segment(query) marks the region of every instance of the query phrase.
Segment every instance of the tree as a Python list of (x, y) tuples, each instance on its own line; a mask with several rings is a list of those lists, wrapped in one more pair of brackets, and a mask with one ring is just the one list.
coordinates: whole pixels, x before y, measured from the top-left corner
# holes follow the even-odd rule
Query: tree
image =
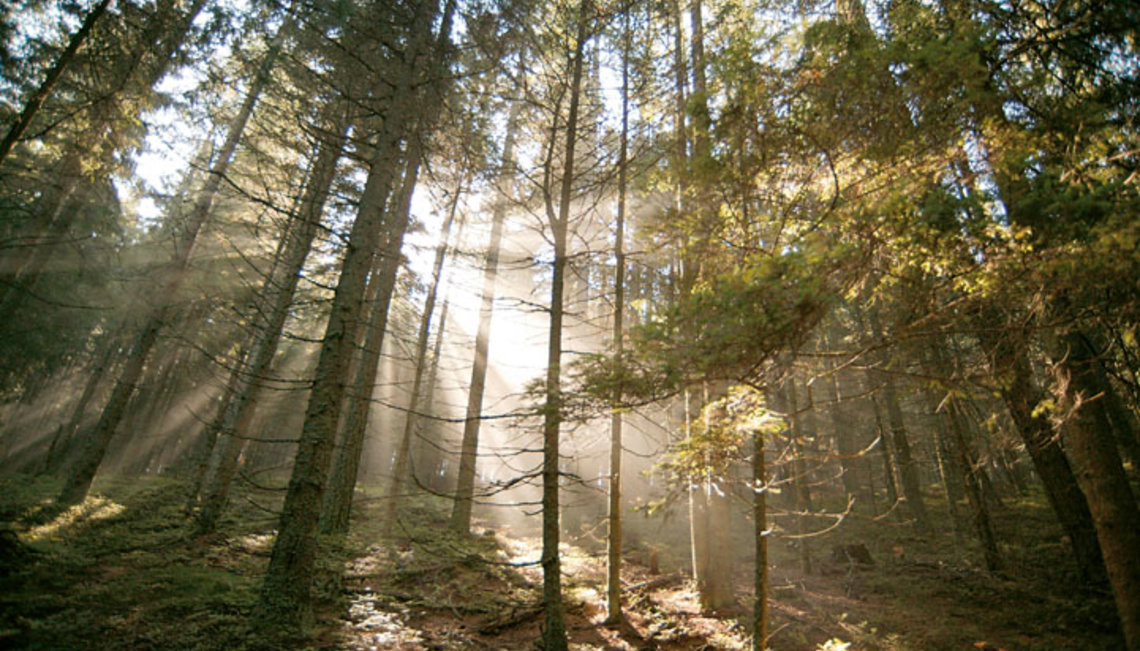
[(167, 301), (176, 294), (183, 283), (199, 233), (205, 224), (246, 126), (266, 84), (273, 65), (273, 55), (266, 55), (235, 118), (229, 126), (227, 136), (187, 219), (174, 256), (165, 272), (157, 303), (144, 320), (97, 425), (84, 442), (83, 452), (72, 469), (57, 500), (58, 505), (68, 506), (83, 502), (126, 408), (160, 332), (171, 316), (172, 305)]
[[(628, 176), (629, 110), (630, 16), (627, 11), (623, 16), (622, 26), (620, 135), (618, 158), (617, 212), (615, 230), (615, 255), (614, 304), (612, 344), (616, 363), (621, 366), (624, 346), (625, 275), (626, 259), (624, 247)], [(620, 407), (622, 400), (620, 381), (616, 388), (610, 426), (611, 439), (609, 457), (610, 482), (608, 502), (607, 569), (607, 624), (618, 624), (622, 619), (621, 591), (622, 541), (622, 435), (623, 419)]]
[[(261, 594), (260, 607), (267, 620), (279, 623), (292, 630), (305, 630), (311, 619), (311, 581), (318, 550), (316, 536), (340, 408), (349, 379), (350, 361), (356, 333), (366, 317), (363, 308), (366, 280), (378, 242), (385, 202), (395, 179), (402, 144), (416, 141), (416, 127), (426, 131), (434, 125), (419, 123), (415, 114), (424, 96), (424, 77), (436, 67), (431, 64), (432, 24), (439, 12), (434, 2), (415, 4), (402, 51), (397, 52), (386, 82), (392, 85), (391, 97), (369, 163), (368, 174), (356, 218), (352, 225), (318, 359), (301, 435), (273, 550)], [(455, 3), (448, 3), (442, 22), (442, 39), (449, 38), (450, 18)]]
[[(589, 27), (595, 10), (590, 0), (584, 0), (575, 13), (576, 34), (569, 55), (569, 84), (566, 90), (569, 96), (564, 133), (564, 161), (561, 167), (556, 209), (553, 187), (545, 187), (545, 210), (553, 241), (549, 334), (543, 415), (542, 512), (542, 550), (544, 627), (543, 644), (548, 651), (559, 651), (568, 649), (563, 613), (561, 586), (559, 496), (561, 472), (560, 439), (563, 405), (561, 382), (562, 333), (564, 310), (563, 299), (567, 258), (567, 249), (575, 173), (575, 147), (577, 143), (580, 98), (586, 42), (590, 37)], [(554, 178), (553, 161), (554, 140), (560, 131), (557, 111), (551, 128), (550, 157), (546, 159), (544, 175), (547, 180)]]
[(24, 108), (3, 139), (0, 143), (0, 165), (7, 158), (12, 148), (30, 125), (45, 100), (79, 49), (83, 45), (95, 24), (107, 10), (111, 0), (101, 0), (89, 10), (81, 26), (70, 38), (67, 46), (47, 72), (43, 81), (33, 94), (27, 100)]
[(469, 385), (454, 502), (449, 525), (452, 530), (461, 533), (469, 533), (474, 494), (474, 487), (482, 409), (488, 365), (488, 358), (496, 283), (511, 177), (515, 163), (514, 154), (521, 109), (521, 103), (513, 102), (508, 110), (502, 155), (497, 176), (499, 197), (492, 209), (492, 222), (489, 242), (483, 265), (483, 282), (481, 291), (479, 320), (474, 349), (474, 358)]

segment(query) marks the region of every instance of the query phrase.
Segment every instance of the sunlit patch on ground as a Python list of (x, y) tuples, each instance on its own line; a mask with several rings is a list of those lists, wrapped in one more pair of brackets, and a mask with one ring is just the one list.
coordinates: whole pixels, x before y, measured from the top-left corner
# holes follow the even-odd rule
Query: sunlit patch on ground
[(274, 533), (267, 533), (263, 534), (249, 534), (235, 538), (233, 542), (239, 548), (249, 553), (266, 552), (270, 551), (275, 538)]
[(124, 512), (124, 506), (109, 499), (101, 496), (90, 496), (80, 504), (68, 508), (49, 522), (29, 529), (26, 535), (28, 540), (33, 541), (52, 537), (62, 530), (85, 523), (103, 520), (116, 516)]
[(378, 609), (376, 596), (369, 594), (361, 594), (353, 599), (348, 612), (351, 634), (346, 637), (345, 648), (354, 650), (377, 651), (381, 650), (406, 651), (421, 649), (423, 640), (421, 632), (406, 625), (407, 613), (395, 613)]

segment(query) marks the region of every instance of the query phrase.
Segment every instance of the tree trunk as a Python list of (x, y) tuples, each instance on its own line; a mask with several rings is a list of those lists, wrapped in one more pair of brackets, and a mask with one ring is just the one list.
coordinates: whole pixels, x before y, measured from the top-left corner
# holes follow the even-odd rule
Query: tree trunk
[(1096, 355), (1080, 332), (1072, 331), (1062, 338), (1067, 349), (1059, 369), (1058, 385), (1065, 390), (1061, 398), (1066, 411), (1072, 410), (1065, 433), (1077, 471), (1077, 479), (1087, 498), (1108, 577), (1116, 603), (1127, 647), (1131, 651), (1140, 650), (1140, 512), (1120, 460), (1110, 422), (1105, 412), (1096, 405), (1098, 384), (1095, 375)]
[(882, 417), (882, 410), (876, 398), (872, 395), (871, 400), (874, 413), (879, 441), (877, 445), (880, 451), (884, 470), (884, 480), (888, 501), (887, 512), (892, 511), (897, 507), (899, 500), (894, 462), (891, 452), (891, 447)]
[[(445, 424), (436, 421), (429, 432), (417, 439), (417, 445), (412, 452), (416, 457), (422, 459), (421, 467), (430, 469), (430, 474), (424, 478), (424, 482), (431, 493), (442, 494), (449, 488), (449, 483), (444, 476), (444, 456), (451, 451), (445, 448), (448, 429)], [(449, 316), (450, 290), (444, 294), (444, 299), (440, 312), (431, 358), (430, 371), (425, 383), (425, 394), (423, 402), (424, 413), (436, 414), (435, 392), (438, 386), (442, 349)], [(450, 283), (445, 283), (445, 287), (449, 287)]]
[(762, 651), (766, 648), (768, 612), (768, 554), (767, 543), (766, 498), (768, 489), (763, 435), (762, 430), (758, 429), (753, 432), (752, 484), (753, 496), (754, 541), (756, 556), (754, 571), (753, 627), (752, 651)]
[[(587, 40), (591, 5), (589, 0), (583, 0), (579, 8), (577, 35), (570, 63), (571, 69), (569, 104), (565, 134), (565, 156), (561, 180), (557, 216), (548, 198), (546, 208), (553, 236), (554, 256), (551, 283), (550, 319), (543, 429), (542, 506), (542, 531), (543, 605), (545, 613), (542, 640), (544, 651), (568, 651), (568, 645), (563, 613), (559, 543), (560, 426), (562, 418), (561, 371), (562, 335), (564, 311), (563, 298), (567, 260), (567, 245), (574, 176), (575, 148), (578, 135), (579, 106), (585, 44)], [(551, 137), (556, 137), (556, 119)]]
[(1024, 334), (1016, 329), (995, 330), (1001, 323), (994, 314), (983, 317), (979, 324), (981, 332), (995, 332), (982, 342), (996, 377), (1000, 383), (1000, 391), (1045, 490), (1046, 495), (1061, 526), (1071, 543), (1080, 576), (1085, 582), (1102, 583), (1106, 577), (1099, 544), (1089, 506), (1051, 425), (1045, 417), (1034, 412), (1045, 397), (1034, 381), (1024, 342)]
[[(889, 363), (889, 358), (884, 354), (880, 359), (882, 384), (881, 389), (887, 412), (887, 419), (890, 431), (889, 438), (894, 458), (897, 465), (905, 504), (918, 532), (924, 535), (929, 529), (929, 518), (922, 498), (918, 470), (913, 459), (893, 376), (885, 368)], [(882, 346), (884, 340), (880, 318), (877, 312), (873, 310), (868, 314), (874, 341)]]
[(507, 202), (505, 197), (511, 194), (507, 187), (514, 165), (514, 148), (517, 135), (521, 103), (517, 102), (511, 106), (508, 116), (501, 169), (499, 174), (500, 192), (505, 196), (495, 203), (492, 215), (492, 227), (485, 261), (479, 322), (475, 342), (475, 354), (469, 386), (454, 503), (449, 525), (453, 532), (469, 533), (472, 510), (481, 414), (486, 382), (488, 355), (496, 282)]
[(982, 546), (986, 568), (991, 572), (999, 571), (1002, 567), (1001, 557), (998, 549), (982, 481), (979, 475), (979, 463), (972, 451), (966, 433), (965, 416), (957, 400), (952, 400), (949, 406), (949, 420), (952, 437), (952, 449), (957, 459), (957, 464), (965, 473), (965, 492), (973, 515), (972, 519), (976, 536)]
[[(618, 200), (615, 230), (615, 249), (614, 304), (612, 342), (617, 368), (623, 365), (625, 286), (625, 268), (626, 264), (624, 248), (626, 208), (629, 103), (630, 15), (628, 11), (623, 15), (622, 45), (621, 127), (618, 160)], [(607, 610), (606, 623), (612, 625), (620, 623), (622, 619), (621, 585), (622, 553), (622, 470), (623, 420), (620, 408), (623, 397), (620, 382), (616, 388), (611, 414), (609, 468), (610, 481), (608, 498), (607, 565)]]
[[(352, 383), (353, 391), (342, 405), (342, 424), (339, 449), (330, 478), (329, 490), (325, 497), (321, 518), (321, 532), (328, 534), (345, 534), (349, 528), (351, 507), (372, 406), (372, 396), (378, 375), (392, 301), (402, 260), (401, 253), (410, 217), (411, 203), (422, 162), (422, 151), (414, 141), (410, 146), (400, 190), (392, 201), (385, 219), (385, 244), (374, 264), (368, 288), (367, 304), (371, 305), (363, 346)], [(392, 521), (383, 523), (384, 530), (388, 531)], [(389, 511), (384, 514), (390, 520), (395, 512)]]
[(79, 399), (76, 403), (67, 422), (59, 428), (50, 445), (41, 467), (44, 474), (53, 474), (58, 471), (66, 458), (70, 447), (84, 419), (89, 405), (102, 385), (106, 374), (112, 371), (116, 363), (115, 358), (119, 352), (118, 337), (108, 336), (104, 344), (105, 348), (92, 367), (87, 381)]
[(464, 191), (465, 180), (457, 189), (441, 232), (439, 244), (433, 266), (432, 282), (425, 300), (424, 312), (421, 320), (414, 360), (413, 381), (409, 398), (409, 406), (404, 423), (404, 431), (398, 442), (394, 465), (387, 492), (387, 501), (385, 505), (385, 526), (389, 527), (394, 523), (400, 496), (400, 484), (403, 483), (409, 471), (411, 446), (418, 420), (417, 411), (420, 400), (432, 320), (438, 291), (450, 238), (451, 231), (457, 212), (460, 199)]
[(318, 360), (302, 431), (269, 565), (261, 593), (259, 609), (264, 620), (292, 630), (304, 630), (311, 622), (311, 585), (318, 549), (316, 536), (340, 409), (355, 341), (362, 319), (365, 283), (378, 242), (383, 206), (395, 175), (401, 140), (414, 135), (415, 113), (422, 98), (418, 83), (431, 67), (425, 61), (430, 49), (431, 24), (437, 12), (432, 2), (418, 3), (399, 74), (394, 74), (391, 103), (369, 165), (369, 171), (356, 219), (352, 226)]
[(105, 12), (111, 0), (101, 0), (88, 13), (80, 27), (71, 37), (66, 48), (48, 71), (43, 82), (27, 101), (19, 117), (9, 130), (0, 144), (0, 165), (6, 159), (15, 144), (27, 129), (50, 92), (87, 38), (95, 24)]
[(293, 302), (301, 273), (314, 241), (345, 142), (349, 124), (345, 105), (332, 99), (329, 108), (332, 115), (323, 125), (317, 153), (296, 214), (282, 244), (278, 267), (265, 281), (263, 288), (265, 321), (253, 336), (237, 383), (220, 418), (212, 427), (220, 445), (215, 444), (206, 469), (196, 527), (200, 533), (208, 533), (214, 530), (227, 502), (231, 484), (237, 472), (241, 452), (248, 441), (263, 385), (277, 351), (290, 307)]
[(226, 139), (194, 204), (179, 241), (175, 256), (165, 273), (157, 306), (151, 311), (129, 353), (127, 361), (115, 384), (110, 397), (94, 430), (90, 435), (57, 500), (57, 504), (64, 506), (74, 505), (84, 500), (132, 395), (161, 329), (171, 314), (170, 300), (175, 296), (185, 279), (198, 234), (206, 222), (243, 133), (269, 77), (274, 55), (267, 54), (255, 78), (237, 115), (229, 128)]

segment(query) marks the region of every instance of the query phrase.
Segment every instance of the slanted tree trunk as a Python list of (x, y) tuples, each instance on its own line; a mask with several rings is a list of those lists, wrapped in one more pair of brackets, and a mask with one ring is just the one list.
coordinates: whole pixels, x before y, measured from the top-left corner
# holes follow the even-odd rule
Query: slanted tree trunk
[(380, 360), (386, 336), (391, 304), (401, 263), (401, 250), (409, 221), (411, 201), (422, 162), (419, 148), (413, 145), (406, 162), (400, 189), (384, 219), (385, 242), (374, 262), (365, 304), (370, 306), (368, 319), (364, 329), (363, 346), (356, 364), (350, 391), (341, 406), (339, 448), (333, 463), (328, 489), (324, 497), (320, 525), (322, 533), (341, 535), (347, 533), (350, 523), (351, 507), (372, 405), (372, 397), (380, 367)]
[(944, 409), (940, 409), (939, 395), (931, 393), (927, 395), (930, 408), (930, 413), (937, 421), (934, 429), (936, 461), (947, 507), (957, 544), (964, 543), (965, 535), (962, 516), (957, 503), (966, 496), (963, 481), (969, 470), (959, 467), (959, 457), (955, 452), (956, 445), (950, 432), (949, 416)]
[(72, 443), (83, 421), (91, 402), (95, 397), (107, 374), (112, 372), (117, 362), (116, 357), (120, 351), (118, 338), (110, 334), (103, 343), (104, 349), (90, 369), (89, 375), (79, 399), (76, 403), (67, 422), (58, 429), (50, 444), (41, 467), (42, 474), (53, 474), (58, 471), (67, 457)]
[[(398, 72), (393, 74), (391, 102), (369, 163), (369, 170), (357, 215), (351, 229), (318, 360), (302, 431), (278, 527), (278, 533), (262, 588), (259, 609), (264, 620), (293, 630), (306, 629), (311, 622), (311, 585), (318, 549), (316, 536), (338, 420), (355, 341), (362, 320), (365, 283), (378, 242), (384, 204), (395, 176), (401, 141), (415, 139), (414, 127), (431, 128), (414, 119), (424, 97), (422, 89), (425, 74), (434, 67), (429, 65), (432, 23), (437, 13), (434, 2), (416, 3), (411, 27)], [(442, 25), (450, 25), (451, 3)], [(441, 39), (448, 38), (446, 30), (441, 30)]]
[(1037, 407), (1046, 397), (1034, 381), (1023, 334), (1017, 327), (1001, 329), (1001, 319), (993, 312), (981, 317), (978, 324), (980, 332), (993, 334), (984, 337), (982, 343), (988, 357), (1001, 394), (1030, 456), (1054, 513), (1071, 544), (1079, 573), (1084, 581), (1094, 583), (1105, 582), (1106, 574), (1089, 504), (1081, 490), (1069, 461), (1062, 450), (1052, 425), (1045, 416), (1037, 413)]
[(100, 0), (88, 13), (80, 27), (71, 37), (66, 47), (46, 74), (42, 83), (28, 99), (18, 119), (10, 128), (0, 144), (0, 165), (7, 158), (15, 144), (27, 129), (47, 97), (80, 48), (86, 41), (95, 24), (107, 10), (111, 0)]
[(404, 423), (404, 431), (398, 442), (394, 464), (388, 487), (385, 508), (385, 526), (389, 527), (394, 523), (400, 498), (401, 485), (408, 474), (411, 446), (418, 420), (417, 409), (420, 401), (432, 320), (453, 224), (457, 213), (460, 199), (464, 191), (464, 182), (457, 188), (448, 213), (441, 230), (440, 240), (433, 266), (432, 282), (425, 300), (424, 312), (421, 321), (414, 359), (413, 381), (409, 398), (409, 406)]
[(346, 106), (337, 100), (331, 100), (328, 109), (332, 115), (320, 127), (318, 150), (296, 214), (282, 244), (279, 263), (263, 285), (265, 321), (253, 335), (232, 393), (225, 399), (226, 407), (211, 428), (215, 440), (202, 482), (200, 507), (195, 520), (199, 533), (208, 533), (214, 530), (228, 500), (230, 487), (237, 472), (240, 455), (249, 438), (263, 385), (277, 351), (289, 310), (295, 296), (301, 272), (319, 228), (324, 209), (346, 139), (348, 124)]
[(1109, 418), (1103, 409), (1096, 405), (1098, 384), (1095, 376), (1098, 359), (1087, 341), (1078, 331), (1071, 331), (1062, 338), (1064, 362), (1058, 366), (1058, 385), (1063, 406), (1070, 416), (1064, 433), (1077, 471), (1076, 477), (1087, 498), (1105, 567), (1115, 600), (1127, 647), (1131, 651), (1140, 650), (1140, 513), (1118, 453)]
[(173, 259), (165, 270), (157, 305), (145, 319), (140, 332), (128, 354), (126, 362), (113, 388), (109, 399), (95, 428), (87, 438), (81, 455), (73, 467), (57, 500), (60, 506), (69, 506), (83, 501), (102, 462), (117, 427), (124, 415), (127, 404), (134, 392), (159, 333), (172, 312), (171, 298), (175, 296), (185, 279), (198, 234), (207, 220), (242, 135), (268, 80), (274, 57), (268, 53), (254, 79), (239, 111), (230, 125), (226, 138), (187, 219)]
[[(429, 469), (429, 474), (422, 479), (431, 492), (439, 494), (447, 490), (447, 481), (443, 475), (445, 455), (450, 451), (445, 448), (447, 435), (446, 426), (437, 421), (425, 435), (417, 439), (417, 445), (413, 452), (414, 456), (421, 459), (421, 467)], [(450, 292), (445, 292), (434, 340), (429, 373), (425, 383), (425, 395), (423, 401), (423, 413), (436, 414), (435, 394), (438, 387), (442, 350), (449, 318)], [(448, 287), (450, 283), (445, 282), (443, 286)]]
[[(923, 534), (929, 530), (929, 518), (922, 497), (917, 467), (913, 458), (898, 397), (895, 383), (890, 371), (884, 368), (881, 374), (882, 381), (881, 390), (886, 409), (889, 429), (889, 439), (897, 466), (905, 504), (918, 532)], [(873, 339), (881, 344), (883, 340), (882, 326), (878, 313), (872, 309), (869, 316)], [(884, 354), (879, 362), (884, 367), (890, 362)]]
[[(446, 46), (450, 33), (455, 1), (449, 0), (444, 10), (440, 30), (433, 45), (426, 42), (424, 69), (412, 69), (411, 74), (430, 75), (432, 70), (438, 73), (436, 83), (426, 84), (419, 99), (428, 107), (415, 116), (409, 115), (409, 135), (403, 162), (404, 172), (400, 189), (388, 203), (388, 211), (383, 216), (384, 245), (373, 264), (367, 303), (371, 306), (365, 329), (364, 344), (352, 383), (353, 392), (342, 398), (338, 422), (342, 423), (339, 448), (330, 477), (329, 490), (324, 497), (320, 519), (321, 532), (341, 535), (348, 531), (353, 497), (372, 404), (372, 394), (379, 369), (379, 362), (386, 336), (390, 308), (402, 259), (402, 249), (410, 218), (412, 201), (424, 155), (422, 134), (426, 133), (438, 119), (442, 94), (438, 84), (444, 67)], [(393, 524), (390, 520), (382, 524), (386, 531)], [(391, 192), (391, 185), (384, 191)]]

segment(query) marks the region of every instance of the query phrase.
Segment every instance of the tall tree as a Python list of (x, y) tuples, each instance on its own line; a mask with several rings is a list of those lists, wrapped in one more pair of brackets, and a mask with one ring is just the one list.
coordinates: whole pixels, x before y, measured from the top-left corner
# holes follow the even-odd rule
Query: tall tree
[[(553, 241), (554, 257), (552, 262), (549, 336), (545, 388), (545, 403), (543, 407), (542, 530), (543, 606), (544, 610), (543, 646), (548, 651), (564, 651), (568, 649), (561, 592), (560, 533), (560, 430), (563, 417), (563, 401), (561, 383), (561, 368), (565, 278), (567, 263), (567, 248), (575, 175), (575, 149), (578, 138), (579, 111), (586, 43), (590, 36), (589, 29), (595, 10), (591, 0), (583, 0), (575, 13), (576, 33), (569, 56), (569, 102), (564, 129), (560, 130), (556, 111), (551, 132), (551, 145), (560, 132), (564, 133), (564, 162), (562, 166), (556, 209), (553, 188), (545, 192), (545, 210)], [(548, 180), (554, 178), (553, 160), (547, 160), (545, 175)]]
[(47, 72), (43, 81), (27, 101), (17, 120), (11, 126), (0, 144), (0, 166), (4, 162), (15, 144), (28, 128), (45, 100), (80, 48), (86, 41), (96, 22), (100, 20), (110, 4), (110, 0), (99, 0), (97, 4), (89, 10), (78, 30), (70, 38), (66, 47)]
[(518, 133), (521, 103), (513, 102), (508, 110), (503, 150), (497, 178), (499, 194), (492, 209), (491, 233), (483, 265), (483, 282), (481, 291), (479, 320), (474, 349), (474, 358), (468, 391), (454, 502), (449, 525), (454, 532), (467, 533), (470, 529), (482, 411), (488, 367), (488, 358), (495, 294), (503, 232), (515, 162), (514, 151)]
[[(628, 179), (629, 112), (631, 38), (630, 11), (623, 13), (621, 35), (621, 96), (618, 168), (617, 209), (614, 237), (615, 241), (614, 309), (612, 333), (612, 345), (617, 365), (621, 364), (624, 345), (625, 276), (626, 272), (625, 231)], [(609, 475), (607, 555), (607, 624), (618, 624), (622, 619), (621, 586), (622, 552), (622, 466), (623, 438), (622, 391), (620, 381), (615, 388), (615, 396), (610, 425)]]
[(185, 222), (174, 256), (166, 270), (155, 305), (145, 318), (95, 429), (87, 436), (81, 455), (72, 469), (57, 500), (58, 504), (67, 506), (83, 502), (131, 397), (161, 330), (173, 314), (174, 305), (170, 301), (178, 292), (185, 279), (199, 233), (207, 220), (246, 127), (262, 92), (268, 83), (276, 55), (272, 49), (263, 59), (238, 112), (228, 128), (227, 136), (217, 156)]
[[(417, 140), (416, 129), (427, 130), (434, 126), (415, 119), (428, 87), (445, 80), (428, 78), (437, 67), (431, 64), (432, 26), (440, 11), (434, 2), (414, 3), (402, 50), (393, 54), (395, 58), (389, 77), (383, 80), (391, 85), (387, 109), (369, 160), (369, 169), (359, 207), (349, 235), (329, 318), (323, 337), (301, 435), (269, 565), (261, 593), (260, 608), (268, 619), (294, 630), (307, 628), (311, 621), (311, 583), (318, 550), (316, 536), (340, 409), (347, 383), (355, 335), (365, 317), (363, 304), (367, 276), (377, 247), (385, 204), (396, 176), (402, 145)], [(441, 40), (448, 39), (454, 3), (449, 1), (441, 22)], [(383, 16), (393, 20), (398, 16)]]
[(228, 497), (230, 486), (237, 470), (240, 452), (248, 440), (265, 378), (278, 349), (287, 315), (294, 299), (303, 267), (317, 233), (346, 139), (349, 122), (346, 104), (338, 99), (330, 99), (316, 127), (317, 150), (300, 202), (285, 234), (278, 267), (265, 279), (262, 290), (264, 322), (256, 326), (235, 383), (225, 399), (226, 406), (207, 436), (214, 436), (219, 444), (214, 443), (206, 470), (196, 525), (200, 532), (210, 532), (215, 528)]

